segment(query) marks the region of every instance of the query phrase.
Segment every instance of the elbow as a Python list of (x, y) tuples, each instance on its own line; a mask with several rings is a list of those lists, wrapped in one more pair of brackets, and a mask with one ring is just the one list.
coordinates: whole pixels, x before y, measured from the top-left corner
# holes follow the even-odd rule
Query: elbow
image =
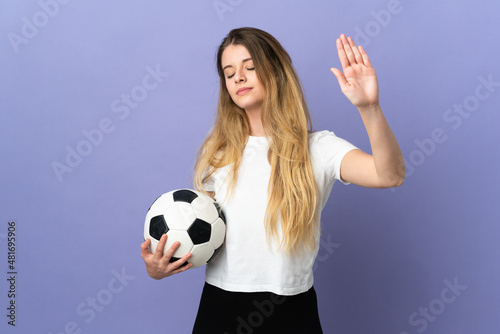
[(401, 186), (404, 182), (405, 178), (404, 167), (403, 169), (403, 173), (399, 173), (391, 175), (385, 178), (385, 179), (382, 183), (382, 188), (392, 188)]
[(398, 168), (389, 176), (387, 180), (388, 186), (386, 187), (390, 188), (397, 187), (401, 186), (404, 182), (405, 178), (405, 166), (404, 161), (402, 158)]
[(398, 187), (402, 185), (404, 181), (404, 178), (392, 178), (394, 179), (387, 180), (379, 183), (379, 185), (375, 187), (377, 188), (393, 188)]
[(398, 176), (400, 177), (396, 178), (395, 179), (390, 187), (397, 187), (401, 186), (404, 182), (405, 178), (404, 174), (403, 176)]

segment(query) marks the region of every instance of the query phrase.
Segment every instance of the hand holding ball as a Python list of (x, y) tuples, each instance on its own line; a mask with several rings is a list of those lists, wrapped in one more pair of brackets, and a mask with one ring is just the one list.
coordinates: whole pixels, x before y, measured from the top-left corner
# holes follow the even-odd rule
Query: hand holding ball
[(224, 216), (219, 206), (209, 196), (193, 190), (185, 189), (171, 191), (162, 195), (155, 201), (147, 212), (144, 230), (144, 239), (151, 239), (150, 252), (154, 253), (162, 235), (166, 233), (168, 237), (164, 252), (171, 247), (174, 242), (179, 241), (180, 245), (169, 261), (174, 262), (188, 253), (193, 254), (187, 261), (193, 264), (193, 268), (204, 265), (216, 256), (224, 241), (226, 228)]

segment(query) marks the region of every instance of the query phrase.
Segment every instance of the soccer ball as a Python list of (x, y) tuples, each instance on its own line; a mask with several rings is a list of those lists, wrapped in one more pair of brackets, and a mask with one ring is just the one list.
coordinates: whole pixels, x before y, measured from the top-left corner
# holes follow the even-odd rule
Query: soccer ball
[(216, 202), (210, 197), (202, 193), (188, 189), (181, 189), (168, 192), (156, 199), (149, 209), (146, 215), (144, 231), (144, 238), (151, 240), (150, 249), (154, 253), (162, 235), (166, 233), (168, 236), (164, 251), (168, 250), (175, 241), (180, 241), (180, 246), (173, 255), (169, 262), (175, 262), (190, 251), (193, 255), (187, 261), (193, 264), (192, 269), (206, 264), (217, 255), (224, 241), (226, 228), (224, 215)]

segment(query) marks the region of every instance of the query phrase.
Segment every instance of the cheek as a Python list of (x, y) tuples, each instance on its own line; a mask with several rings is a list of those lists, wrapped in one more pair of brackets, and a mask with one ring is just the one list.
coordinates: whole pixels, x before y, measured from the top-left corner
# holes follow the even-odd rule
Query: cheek
[(226, 89), (230, 96), (232, 96), (232, 88), (230, 84), (226, 81), (225, 85)]
[(226, 86), (226, 92), (227, 90), (228, 94), (233, 102), (235, 102), (234, 99), (235, 99), (235, 95), (233, 94), (233, 90), (231, 86), (231, 85), (226, 82), (225, 88)]
[(255, 82), (254, 86), (258, 87), (259, 91), (263, 94), (264, 94), (265, 90), (263, 85), (262, 84), (259, 80), (257, 76), (255, 74), (255, 79), (254, 83)]

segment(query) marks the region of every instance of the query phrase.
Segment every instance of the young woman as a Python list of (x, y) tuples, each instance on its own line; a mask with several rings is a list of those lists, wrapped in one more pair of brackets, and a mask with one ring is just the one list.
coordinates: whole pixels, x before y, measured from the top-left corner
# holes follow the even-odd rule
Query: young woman
[[(313, 132), (309, 113), (299, 81), (288, 54), (274, 37), (264, 31), (253, 28), (239, 28), (231, 31), (223, 40), (217, 54), (217, 67), (220, 78), (220, 95), (215, 125), (200, 149), (195, 168), (195, 187), (209, 194), (222, 205), (227, 221), (227, 228), (225, 244), (218, 256), (206, 266), (206, 280), (193, 333), (322, 333), (313, 283), (312, 267), (318, 251), (321, 211), (327, 200), (335, 180), (375, 188), (394, 187), (402, 184), (404, 179), (404, 161), (396, 139), (380, 108), (376, 74), (364, 49), (355, 45), (352, 39), (342, 35), (336, 41), (343, 72), (335, 68), (331, 69), (346, 97), (358, 108), (370, 139), (372, 155), (363, 152), (345, 140), (328, 131)], [(173, 263), (168, 262), (180, 244), (176, 243), (162, 254), (166, 239), (166, 234), (160, 241), (154, 255), (148, 251), (149, 239), (142, 244), (141, 253), (150, 276), (159, 279), (188, 270), (190, 265), (181, 267), (190, 254)]]

